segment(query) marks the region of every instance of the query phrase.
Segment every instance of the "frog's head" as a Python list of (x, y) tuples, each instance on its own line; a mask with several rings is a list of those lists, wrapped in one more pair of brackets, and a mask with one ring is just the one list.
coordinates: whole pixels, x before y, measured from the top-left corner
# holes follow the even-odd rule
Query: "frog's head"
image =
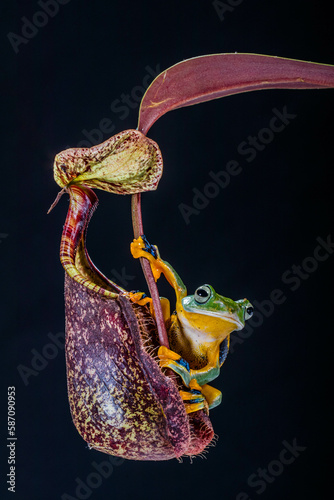
[(216, 293), (212, 286), (205, 284), (196, 289), (194, 295), (189, 295), (183, 298), (177, 306), (177, 315), (180, 322), (186, 335), (196, 335), (205, 336), (207, 341), (222, 340), (233, 331), (242, 329), (245, 325), (245, 321), (251, 317), (253, 313), (253, 307), (250, 302), (246, 299), (236, 301), (222, 296)]

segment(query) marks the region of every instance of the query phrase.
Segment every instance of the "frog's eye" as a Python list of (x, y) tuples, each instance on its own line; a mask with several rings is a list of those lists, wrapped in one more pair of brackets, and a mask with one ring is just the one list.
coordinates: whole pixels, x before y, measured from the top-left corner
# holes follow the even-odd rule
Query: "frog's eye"
[(248, 306), (245, 311), (245, 320), (246, 320), (250, 319), (253, 315), (254, 310), (253, 306)]
[(212, 294), (210, 287), (206, 285), (204, 285), (195, 290), (194, 297), (194, 298), (197, 303), (202, 304), (206, 303), (209, 299), (211, 296), (211, 292)]

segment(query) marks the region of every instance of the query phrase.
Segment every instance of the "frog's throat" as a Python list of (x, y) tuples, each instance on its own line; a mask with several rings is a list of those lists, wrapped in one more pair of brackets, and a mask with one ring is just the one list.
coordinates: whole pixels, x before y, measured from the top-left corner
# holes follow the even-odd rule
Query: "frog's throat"
[(209, 311), (204, 310), (200, 312), (196, 309), (195, 308), (187, 307), (186, 308), (184, 304), (182, 304), (184, 311), (194, 314), (195, 314), (212, 317), (216, 317), (221, 319), (232, 323), (236, 326), (235, 330), (240, 330), (244, 328), (244, 324), (239, 320), (235, 318), (221, 312)]
[(235, 328), (228, 329), (226, 330), (222, 327), (221, 331), (219, 336), (214, 335), (216, 334), (211, 335), (190, 323), (184, 315), (182, 318), (178, 317), (178, 321), (180, 325), (183, 335), (180, 335), (179, 342), (183, 343), (182, 338), (187, 340), (188, 343), (192, 346), (190, 351), (194, 352), (198, 350), (199, 346), (211, 346), (210, 350), (213, 354), (215, 350), (215, 347), (219, 348), (220, 343), (234, 331), (236, 330), (236, 323), (231, 321)]

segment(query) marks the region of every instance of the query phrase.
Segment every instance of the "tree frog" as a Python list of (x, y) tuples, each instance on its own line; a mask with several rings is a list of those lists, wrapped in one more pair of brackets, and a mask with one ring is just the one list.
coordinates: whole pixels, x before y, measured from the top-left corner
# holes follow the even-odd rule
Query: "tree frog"
[[(187, 289), (179, 276), (168, 262), (161, 260), (157, 247), (149, 244), (144, 235), (131, 242), (131, 252), (134, 258), (144, 257), (149, 260), (155, 281), (159, 278), (162, 272), (174, 289), (176, 296), (176, 311), (170, 315), (169, 300), (160, 298), (170, 345), (170, 349), (160, 345), (158, 352), (160, 367), (169, 368), (178, 374), (189, 391), (180, 391), (181, 396), (184, 401), (187, 413), (202, 409), (207, 410), (219, 405), (222, 398), (221, 392), (207, 384), (219, 375), (220, 369), (226, 358), (229, 348), (230, 335), (233, 331), (240, 330), (244, 327), (245, 321), (253, 315), (253, 307), (247, 299), (243, 299), (236, 301), (222, 296), (215, 292), (211, 285), (205, 284), (196, 289), (194, 295), (187, 295)], [(130, 299), (142, 305), (149, 303), (153, 314), (152, 300), (144, 294), (131, 292)]]

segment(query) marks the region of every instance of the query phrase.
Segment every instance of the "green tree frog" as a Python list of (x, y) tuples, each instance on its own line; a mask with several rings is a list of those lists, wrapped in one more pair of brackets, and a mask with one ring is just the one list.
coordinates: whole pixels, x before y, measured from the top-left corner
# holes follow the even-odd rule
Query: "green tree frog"
[[(178, 374), (189, 391), (180, 391), (181, 396), (184, 401), (187, 413), (202, 409), (207, 410), (219, 405), (222, 398), (221, 392), (207, 384), (218, 376), (228, 353), (231, 332), (244, 328), (245, 321), (253, 315), (253, 307), (247, 299), (235, 301), (217, 294), (211, 285), (205, 284), (196, 289), (194, 295), (187, 295), (187, 289), (179, 276), (168, 262), (161, 260), (157, 247), (149, 244), (144, 235), (131, 242), (131, 252), (134, 258), (144, 257), (149, 260), (155, 280), (163, 273), (167, 280), (174, 289), (176, 296), (176, 311), (170, 315), (170, 305), (168, 299), (160, 298), (170, 345), (170, 349), (161, 345), (158, 351), (160, 367), (169, 368)], [(140, 292), (130, 294), (130, 299), (142, 305), (149, 302), (153, 315), (152, 300)]]

